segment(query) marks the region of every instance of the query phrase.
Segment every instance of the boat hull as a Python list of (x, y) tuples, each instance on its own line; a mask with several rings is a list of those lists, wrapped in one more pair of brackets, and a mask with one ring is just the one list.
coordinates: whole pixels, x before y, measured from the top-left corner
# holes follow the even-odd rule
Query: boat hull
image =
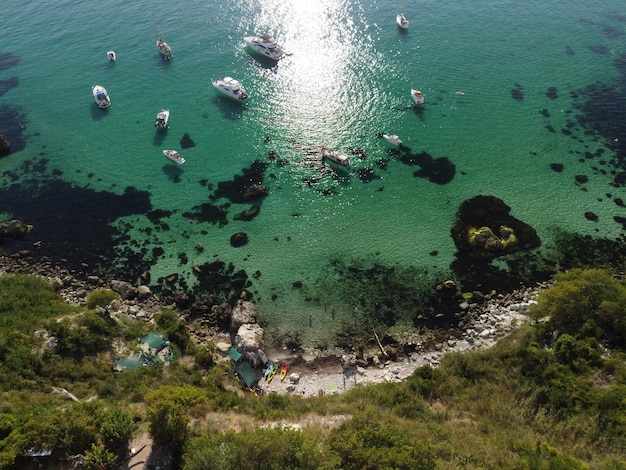
[(322, 157), (336, 164), (346, 168), (350, 167), (350, 161), (347, 155), (337, 151), (328, 149), (329, 148), (323, 148), (321, 154), (322, 152)]
[(420, 90), (411, 89), (411, 95), (415, 103), (419, 105), (424, 103), (425, 100), (423, 95)]
[(244, 89), (240, 82), (230, 77), (224, 77), (217, 80), (212, 80), (212, 84), (219, 92), (228, 97), (237, 101), (242, 102), (246, 101), (249, 97), (248, 93)]
[(253, 36), (245, 37), (243, 38), (247, 46), (254, 51), (264, 56), (277, 61), (281, 59), (285, 54), (281, 47), (274, 41), (272, 37), (268, 35), (254, 37)]
[(111, 105), (111, 101), (107, 91), (105, 88), (99, 85), (94, 85), (92, 88), (92, 93), (94, 100), (99, 108), (106, 108)]
[(382, 136), (385, 140), (393, 145), (398, 146), (402, 145), (402, 142), (400, 138), (396, 135), (383, 134), (383, 136)]
[(156, 124), (154, 124), (157, 129), (167, 129), (168, 124), (169, 120), (169, 114), (170, 116), (169, 110), (163, 109), (156, 115), (155, 123)]
[(170, 46), (165, 42), (161, 39), (160, 38), (156, 40), (156, 45), (160, 53), (164, 58), (169, 59), (171, 58), (172, 54), (172, 50)]
[(397, 23), (399, 27), (403, 29), (407, 29), (409, 25), (409, 22), (403, 14), (398, 14), (396, 20)]
[(164, 156), (173, 162), (179, 165), (181, 165), (185, 163), (185, 159), (178, 152), (174, 150), (163, 150), (163, 152)]

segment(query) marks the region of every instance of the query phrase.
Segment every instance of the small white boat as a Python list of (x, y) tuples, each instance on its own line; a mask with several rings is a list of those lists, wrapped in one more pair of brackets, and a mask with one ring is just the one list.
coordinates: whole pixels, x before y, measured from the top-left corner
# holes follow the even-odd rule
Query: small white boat
[(425, 100), (423, 95), (421, 91), (419, 90), (412, 89), (411, 92), (411, 96), (415, 102), (415, 103), (419, 105), (424, 103)]
[(161, 110), (156, 116), (155, 124), (154, 124), (157, 129), (167, 129), (168, 122), (170, 113), (169, 110), (165, 109), (161, 109)]
[(219, 91), (225, 95), (234, 99), (242, 102), (248, 99), (249, 96), (242, 85), (239, 81), (231, 77), (222, 77), (221, 79), (213, 80), (212, 81), (213, 86)]
[(341, 166), (345, 167), (349, 167), (350, 163), (349, 156), (343, 153), (324, 147), (321, 150), (321, 152), (323, 157)]
[(382, 137), (390, 143), (394, 145), (398, 146), (402, 145), (402, 142), (398, 135), (382, 134)]
[(106, 89), (102, 86), (98, 85), (94, 85), (92, 88), (93, 97), (95, 101), (99, 108), (106, 108), (111, 105), (111, 101), (108, 93)]
[(159, 51), (163, 56), (164, 58), (169, 59), (171, 58), (172, 54), (172, 48), (165, 42), (160, 38), (159, 37), (156, 41), (156, 45)]
[(111, 60), (112, 62), (116, 61), (116, 53), (113, 51), (108, 51), (107, 54), (107, 58), (108, 58), (110, 62)]
[(403, 29), (407, 29), (409, 25), (409, 21), (408, 20), (403, 13), (398, 13), (397, 16), (396, 21), (399, 27)]
[(274, 60), (280, 60), (285, 54), (281, 46), (268, 34), (260, 36), (250, 36), (244, 37), (244, 41), (250, 48), (259, 53)]
[(181, 165), (185, 163), (185, 159), (175, 150), (163, 150), (163, 154), (170, 160), (179, 165)]

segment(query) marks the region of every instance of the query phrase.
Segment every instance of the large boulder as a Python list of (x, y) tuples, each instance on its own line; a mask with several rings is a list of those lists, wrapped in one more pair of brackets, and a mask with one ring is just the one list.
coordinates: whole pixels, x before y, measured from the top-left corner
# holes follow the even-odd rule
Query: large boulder
[(18, 220), (10, 220), (8, 221), (0, 221), (0, 242), (4, 237), (9, 237), (17, 239), (22, 238), (32, 230), (33, 226), (25, 223)]
[(235, 336), (234, 345), (237, 350), (241, 352), (245, 352), (250, 351), (256, 353), (258, 349), (263, 347), (263, 330), (261, 326), (257, 324), (251, 324), (247, 323), (240, 326)]
[(258, 316), (258, 312), (254, 304), (248, 301), (240, 300), (235, 307), (231, 310), (231, 320), (230, 327), (232, 332), (237, 332), (242, 325), (255, 323)]
[(529, 249), (539, 246), (541, 242), (534, 228), (510, 215), (510, 208), (501, 200), (493, 196), (477, 196), (463, 202), (457, 214), (457, 222), (451, 230), (452, 237), (459, 252), (478, 258), (493, 258), (521, 250)]
[(134, 286), (128, 282), (119, 280), (112, 280), (109, 285), (111, 289), (119, 294), (121, 298), (125, 300), (132, 299), (136, 297), (136, 290)]

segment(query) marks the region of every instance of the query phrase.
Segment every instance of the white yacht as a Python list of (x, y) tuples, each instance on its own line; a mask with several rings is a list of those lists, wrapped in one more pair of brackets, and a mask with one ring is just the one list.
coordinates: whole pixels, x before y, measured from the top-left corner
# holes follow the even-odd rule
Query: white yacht
[(415, 103), (419, 105), (423, 104), (425, 100), (423, 95), (421, 91), (419, 90), (412, 89), (411, 92), (411, 96), (415, 102)]
[(403, 13), (398, 13), (397, 16), (396, 20), (399, 27), (403, 29), (407, 29), (409, 25), (409, 21), (408, 20)]
[(243, 38), (248, 47), (261, 54), (274, 60), (280, 60), (285, 54), (281, 46), (275, 41), (271, 35), (267, 34), (260, 36), (248, 36)]
[(106, 108), (111, 105), (111, 101), (109, 95), (107, 91), (103, 86), (99, 85), (94, 85), (92, 88), (93, 97), (95, 101), (99, 108)]
[(401, 146), (402, 142), (398, 135), (382, 134), (382, 137), (390, 143), (397, 146)]
[(184, 157), (177, 152), (179, 151), (173, 150), (163, 150), (163, 154), (170, 160), (179, 165), (181, 165), (186, 162), (185, 161)]
[(225, 95), (239, 101), (243, 102), (247, 100), (249, 96), (242, 85), (239, 81), (231, 77), (226, 76), (216, 80), (212, 80), (213, 86), (219, 91)]
[(157, 129), (167, 129), (169, 118), (170, 113), (169, 110), (165, 109), (161, 109), (161, 111), (156, 115), (155, 124), (154, 124)]
[(159, 51), (163, 56), (166, 59), (170, 59), (172, 55), (172, 48), (164, 41), (160, 38), (159, 37), (156, 41), (156, 45)]
[(322, 147), (321, 152), (323, 157), (335, 163), (344, 167), (349, 167), (350, 163), (349, 156), (336, 150), (332, 150), (326, 147)]

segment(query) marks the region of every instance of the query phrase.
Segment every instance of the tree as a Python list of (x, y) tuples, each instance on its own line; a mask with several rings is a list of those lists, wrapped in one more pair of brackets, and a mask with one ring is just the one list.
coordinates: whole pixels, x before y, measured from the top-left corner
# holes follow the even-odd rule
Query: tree
[(100, 435), (106, 448), (112, 452), (117, 453), (126, 448), (134, 430), (135, 426), (131, 416), (127, 412), (118, 409), (103, 413), (99, 420), (100, 424), (99, 429)]
[(147, 413), (150, 434), (155, 444), (170, 449), (175, 456), (180, 456), (188, 435), (189, 412), (193, 407), (206, 401), (206, 397), (202, 394), (200, 390), (191, 386), (162, 386), (157, 390), (149, 393), (145, 399), (149, 406)]

